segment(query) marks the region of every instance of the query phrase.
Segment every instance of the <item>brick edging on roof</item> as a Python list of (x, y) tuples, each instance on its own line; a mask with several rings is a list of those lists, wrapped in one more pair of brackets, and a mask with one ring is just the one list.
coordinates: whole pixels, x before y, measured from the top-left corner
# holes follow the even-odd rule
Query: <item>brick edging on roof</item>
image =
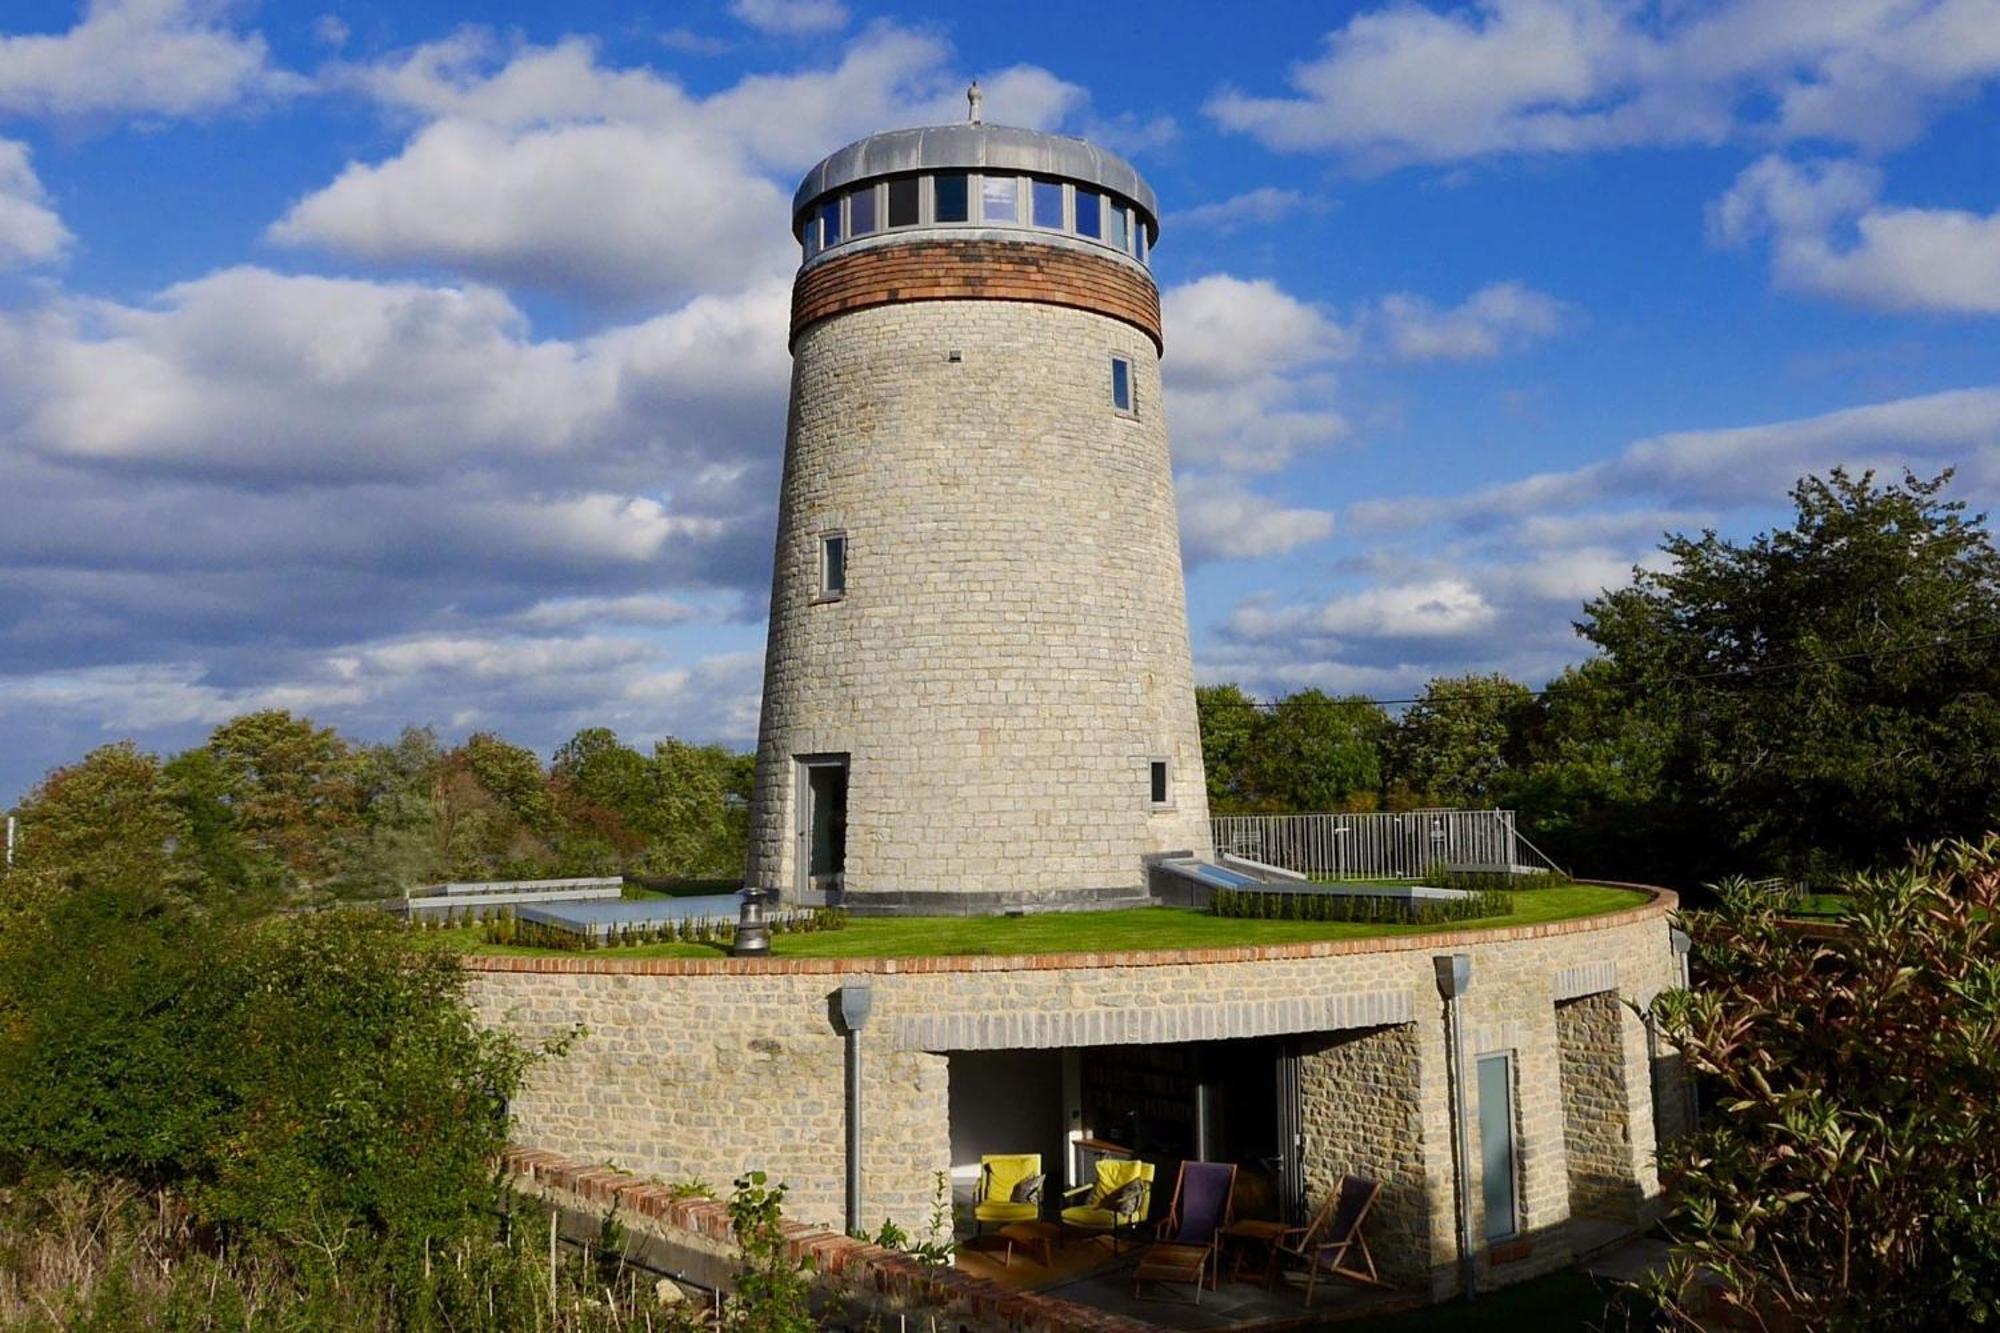
[(1579, 884), (1635, 890), (1652, 895), (1648, 903), (1624, 910), (1531, 925), (1435, 932), (1412, 935), (1204, 949), (1173, 949), (1013, 955), (955, 955), (889, 958), (609, 958), (572, 955), (543, 957), (467, 954), (460, 958), (467, 971), (494, 973), (646, 975), (663, 976), (899, 974), (1002, 972), (1286, 961), (1413, 951), (1434, 951), (1468, 945), (1517, 942), (1609, 930), (1667, 917), (1679, 909), (1675, 892), (1654, 886), (1590, 879)]
[[(1155, 1326), (1036, 1292), (1019, 1290), (951, 1268), (927, 1264), (911, 1256), (822, 1228), (788, 1220), (781, 1223), (790, 1256), (819, 1273), (842, 1276), (885, 1296), (960, 1311), (978, 1321), (1047, 1333), (1153, 1333)], [(734, 1246), (728, 1202), (706, 1198), (676, 1198), (669, 1187), (610, 1166), (588, 1165), (556, 1153), (525, 1147), (509, 1147), (501, 1156), (505, 1170), (536, 1183), (646, 1219), (665, 1229), (675, 1229)]]

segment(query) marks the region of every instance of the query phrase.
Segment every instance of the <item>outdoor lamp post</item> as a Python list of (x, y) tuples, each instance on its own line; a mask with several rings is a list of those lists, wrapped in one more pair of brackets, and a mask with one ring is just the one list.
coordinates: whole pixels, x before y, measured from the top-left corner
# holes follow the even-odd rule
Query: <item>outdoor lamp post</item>
[(738, 926), (731, 950), (732, 956), (768, 956), (771, 947), (768, 901), (775, 896), (774, 891), (761, 887), (747, 886), (742, 890)]
[(1449, 1093), (1455, 1158), (1454, 1187), (1458, 1209), (1460, 1253), (1463, 1295), (1468, 1301), (1476, 1295), (1476, 1266), (1473, 1245), (1469, 1182), (1470, 1144), (1465, 1098), (1462, 1031), (1459, 1001), (1469, 989), (1473, 962), (1469, 954), (1460, 953), (1433, 957), (1437, 988), (1445, 1006)]

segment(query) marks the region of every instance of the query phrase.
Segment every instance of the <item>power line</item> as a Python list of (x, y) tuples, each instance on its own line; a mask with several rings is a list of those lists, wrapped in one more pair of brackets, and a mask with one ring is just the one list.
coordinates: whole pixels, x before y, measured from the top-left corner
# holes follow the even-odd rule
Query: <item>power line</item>
[[(1955, 637), (1940, 636), (1925, 642), (1767, 664), (1734, 666), (1711, 671), (1622, 682), (1607, 682), (1607, 687), (1626, 689), (1700, 683), (1721, 679), (1751, 677), (1956, 646), (2000, 639), (2000, 630)], [(1523, 687), (1459, 690), (1446, 697), (1458, 699), (1499, 698), (1541, 698), (1561, 691), (1561, 687), (1546, 686), (1536, 689)], [(1355, 706), (1396, 707), (1434, 701), (1429, 697), (1383, 698), (1361, 695), (1328, 696), (1327, 702)], [(1245, 697), (1244, 704), (1258, 710), (1276, 710), (1284, 700), (1262, 700)]]

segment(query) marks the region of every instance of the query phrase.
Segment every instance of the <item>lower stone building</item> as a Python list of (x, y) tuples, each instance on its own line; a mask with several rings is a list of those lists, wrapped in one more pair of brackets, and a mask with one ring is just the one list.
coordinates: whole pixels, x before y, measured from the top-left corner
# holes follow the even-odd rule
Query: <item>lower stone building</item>
[[(1480, 1284), (1508, 1283), (1564, 1265), (1593, 1238), (1648, 1224), (1659, 1206), (1655, 1141), (1689, 1124), (1688, 1098), (1673, 1054), (1660, 1049), (1639, 1013), (1659, 990), (1682, 984), (1669, 938), (1673, 895), (1655, 890), (1646, 904), (1621, 912), (1536, 926), (1235, 949), (1005, 957), (811, 960), (472, 957), (472, 999), (486, 1019), (535, 1040), (583, 1029), (563, 1057), (537, 1068), (516, 1107), (520, 1143), (681, 1183), (695, 1179), (721, 1189), (752, 1168), (786, 1182), (793, 1217), (838, 1228), (846, 1221), (849, 1041), (860, 1058), (860, 1216), (871, 1228), (887, 1217), (918, 1233), (931, 1213), (940, 1172), (968, 1183), (982, 1153), (1040, 1151), (1050, 1172), (1078, 1181), (1087, 1170), (1085, 1141), (1114, 1140), (1159, 1163), (1163, 1182), (1181, 1157), (1240, 1162), (1244, 1207), (1295, 1217), (1350, 1172), (1384, 1185), (1367, 1229), (1377, 1262), (1396, 1285), (1440, 1298), (1459, 1289), (1460, 1199), (1465, 1199)], [(1448, 1015), (1435, 959), (1466, 958), (1470, 980)], [(869, 1016), (851, 1035), (840, 1019), (841, 988), (867, 988)], [(1456, 1017), (1464, 1075), (1454, 1079), (1448, 1018)], [(1467, 1158), (1461, 1172), (1455, 1129), (1462, 1114)]]

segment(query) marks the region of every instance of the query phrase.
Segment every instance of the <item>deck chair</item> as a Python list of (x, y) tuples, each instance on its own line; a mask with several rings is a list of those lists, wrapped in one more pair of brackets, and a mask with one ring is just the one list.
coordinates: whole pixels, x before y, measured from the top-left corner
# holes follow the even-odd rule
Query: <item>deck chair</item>
[(976, 1235), (989, 1223), (997, 1226), (1037, 1220), (1041, 1214), (1041, 1202), (1016, 1200), (1017, 1189), (1022, 1183), (1042, 1175), (1041, 1154), (982, 1155), (980, 1166), (980, 1177), (973, 1210)]
[(1169, 1211), (1156, 1228), (1156, 1241), (1141, 1254), (1133, 1273), (1133, 1296), (1138, 1299), (1145, 1281), (1191, 1284), (1194, 1303), (1198, 1306), (1204, 1281), (1213, 1290), (1219, 1281), (1219, 1232), (1233, 1220), (1233, 1193), (1238, 1169), (1236, 1165), (1185, 1161), (1180, 1166)]
[(1308, 1226), (1295, 1229), (1278, 1238), (1278, 1255), (1302, 1261), (1307, 1271), (1305, 1305), (1310, 1308), (1318, 1275), (1323, 1272), (1369, 1285), (1383, 1286), (1362, 1231), (1363, 1222), (1381, 1189), (1379, 1182), (1351, 1175), (1344, 1176)]
[[(1154, 1164), (1131, 1159), (1100, 1159), (1095, 1166), (1094, 1182), (1065, 1191), (1064, 1199), (1082, 1198), (1083, 1202), (1064, 1207), (1058, 1215), (1062, 1234), (1074, 1229), (1093, 1236), (1109, 1235), (1115, 1255), (1118, 1251), (1119, 1231), (1132, 1229), (1143, 1223), (1150, 1214), (1150, 1193), (1156, 1169)], [(1122, 1188), (1137, 1181), (1136, 1199), (1127, 1206), (1116, 1210), (1107, 1206)]]

